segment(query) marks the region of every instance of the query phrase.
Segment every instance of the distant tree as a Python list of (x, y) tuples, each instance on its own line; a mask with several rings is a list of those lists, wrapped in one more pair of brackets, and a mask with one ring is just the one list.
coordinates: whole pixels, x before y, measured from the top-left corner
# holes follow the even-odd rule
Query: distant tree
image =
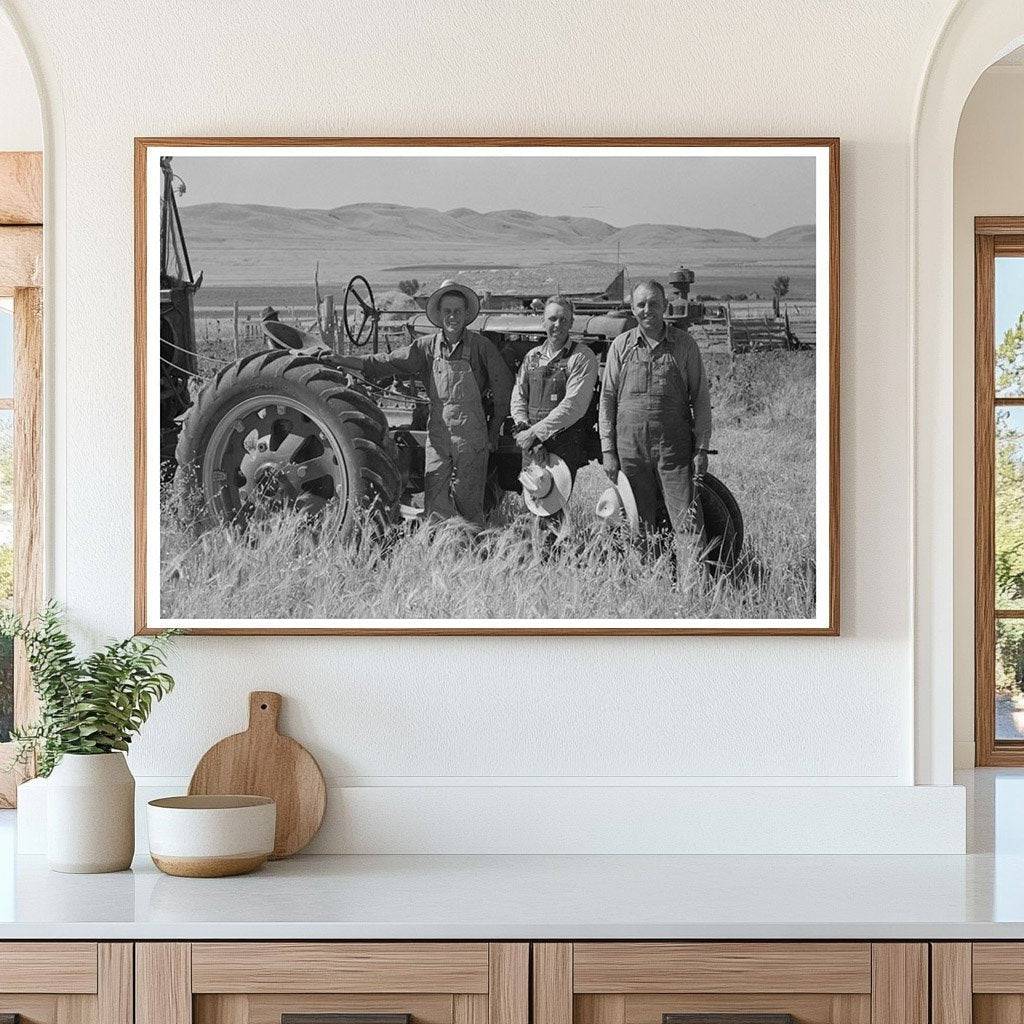
[(1018, 318), (1016, 325), (1005, 332), (1002, 342), (997, 346), (995, 366), (996, 374), (995, 386), (997, 395), (1004, 395), (1024, 396), (1024, 312)]
[(419, 289), (420, 285), (417, 279), (407, 279), (399, 282), (399, 290), (409, 296), (415, 296)]
[[(995, 435), (995, 575), (997, 607), (1020, 607), (1024, 599), (1024, 431), (1009, 410), (1001, 409), (996, 412)], [(1014, 326), (1006, 331), (995, 353), (995, 386), (997, 395), (1024, 396), (1024, 312)], [(1001, 623), (997, 631), (997, 685), (1002, 689), (1024, 689), (1024, 630), (1017, 629), (1015, 623)]]
[[(995, 529), (996, 539), (995, 566), (997, 606), (1019, 607), (1024, 598), (1024, 431), (1009, 409), (999, 409), (996, 414), (995, 433)], [(996, 350), (996, 394), (1021, 395), (1024, 391), (1024, 313), (1021, 313), (1015, 326), (1007, 330)], [(1018, 672), (1018, 682), (1023, 673)]]
[(780, 304), (781, 298), (788, 294), (790, 282), (790, 277), (787, 275), (781, 275), (776, 277), (772, 284), (773, 296), (773, 313), (775, 317), (780, 317)]

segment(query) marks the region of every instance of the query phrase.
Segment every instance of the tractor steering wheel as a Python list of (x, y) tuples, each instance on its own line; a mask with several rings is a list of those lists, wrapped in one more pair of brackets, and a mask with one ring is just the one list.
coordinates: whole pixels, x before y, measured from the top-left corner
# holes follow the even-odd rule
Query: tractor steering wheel
[[(371, 340), (376, 341), (381, 311), (376, 308), (372, 289), (366, 278), (361, 275), (355, 275), (348, 283), (344, 296), (342, 311), (342, 321), (345, 333), (352, 346), (357, 348), (367, 345)], [(352, 316), (350, 320), (350, 300), (352, 305)], [(358, 323), (358, 327), (353, 330), (353, 322)]]

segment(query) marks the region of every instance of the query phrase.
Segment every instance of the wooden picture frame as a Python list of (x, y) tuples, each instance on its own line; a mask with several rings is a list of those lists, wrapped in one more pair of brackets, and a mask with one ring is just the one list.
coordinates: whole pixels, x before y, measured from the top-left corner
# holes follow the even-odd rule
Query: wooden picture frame
[[(840, 592), (840, 535), (839, 406), (840, 384), (840, 262), (839, 140), (835, 138), (506, 138), (364, 138), (172, 138), (146, 137), (135, 139), (135, 483), (136, 631), (149, 634), (171, 625), (192, 633), (210, 635), (331, 635), (354, 636), (419, 635), (629, 635), (633, 636), (698, 635), (836, 636), (839, 632)], [(827, 335), (827, 344), (815, 355), (816, 417), (814, 553), (811, 560), (815, 601), (813, 619), (694, 620), (642, 619), (619, 625), (614, 621), (585, 619), (451, 619), (323, 620), (177, 619), (163, 615), (154, 546), (159, 533), (159, 503), (152, 502), (154, 433), (150, 396), (153, 392), (154, 284), (151, 272), (159, 210), (154, 210), (156, 163), (161, 154), (231, 155), (261, 151), (286, 155), (313, 150), (341, 155), (400, 151), (412, 148), (447, 155), (453, 151), (537, 153), (557, 149), (573, 156), (597, 149), (647, 158), (674, 149), (679, 156), (767, 157), (788, 152), (816, 158), (815, 272), (816, 336)]]

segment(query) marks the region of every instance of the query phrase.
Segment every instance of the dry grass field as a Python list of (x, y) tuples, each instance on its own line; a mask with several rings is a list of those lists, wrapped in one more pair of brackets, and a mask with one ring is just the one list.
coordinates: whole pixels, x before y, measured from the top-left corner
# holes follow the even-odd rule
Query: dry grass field
[(731, 488), (744, 514), (746, 539), (741, 562), (729, 574), (708, 572), (690, 547), (679, 544), (675, 568), (668, 552), (654, 559), (596, 527), (592, 510), (606, 480), (595, 463), (581, 471), (572, 500), (570, 538), (546, 554), (532, 537), (531, 520), (518, 495), (506, 495), (485, 532), (473, 542), (458, 528), (414, 529), (399, 526), (384, 544), (365, 540), (352, 546), (331, 541), (327, 529), (314, 538), (294, 517), (278, 517), (242, 535), (225, 528), (193, 538), (171, 498), (165, 496), (161, 526), (161, 613), (169, 618), (392, 619), (661, 619), (809, 618), (815, 614), (815, 353), (771, 351), (740, 356), (731, 366), (728, 357), (708, 356), (714, 412), (712, 471)]

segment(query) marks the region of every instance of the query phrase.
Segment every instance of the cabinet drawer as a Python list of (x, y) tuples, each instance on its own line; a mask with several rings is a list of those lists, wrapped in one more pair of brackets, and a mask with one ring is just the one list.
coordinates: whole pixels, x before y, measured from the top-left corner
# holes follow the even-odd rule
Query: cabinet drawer
[(203, 942), (199, 943), (139, 943), (136, 948), (136, 981), (138, 990), (136, 1024), (282, 1024), (283, 1017), (299, 1017), (297, 1024), (320, 1024), (327, 1015), (362, 1015), (362, 1021), (343, 1020), (331, 1024), (392, 1024), (365, 1019), (367, 1015), (404, 1015), (410, 1024), (529, 1024), (529, 946), (525, 943), (448, 942)]
[(58, 993), (93, 994), (97, 992), (98, 969), (97, 943), (81, 942), (0, 942), (0, 993)]
[(975, 993), (1024, 995), (1024, 943), (1014, 942), (992, 942), (990, 943), (974, 943), (972, 951), (972, 969), (973, 989)]
[(487, 993), (488, 987), (489, 952), (487, 943), (409, 943), (196, 943), (192, 945), (192, 990), (196, 993), (322, 993)]
[(54, 942), (0, 942), (0, 1017), (17, 1016), (23, 1024), (132, 1024), (133, 977), (132, 946), (127, 943)]
[(196, 995), (194, 1002), (196, 1023), (243, 1019), (249, 1024), (281, 1024), (284, 1017), (298, 1015), (312, 1017), (341, 1014), (376, 1015), (409, 1014), (411, 1024), (454, 1024), (453, 1005), (458, 1000), (482, 999), (486, 996), (459, 996), (447, 994), (393, 994), (371, 995), (345, 994), (289, 994), (268, 994)]
[[(538, 943), (533, 946), (533, 994), (534, 1024), (887, 1024), (928, 1024), (928, 950), (924, 943), (878, 944), (859, 942), (590, 942), (586, 943)], [(700, 1020), (714, 1014), (715, 1021)]]
[(576, 943), (574, 947), (573, 981), (575, 993), (648, 993), (671, 992), (758, 993), (800, 992), (815, 993), (871, 993), (871, 948), (869, 943)]

